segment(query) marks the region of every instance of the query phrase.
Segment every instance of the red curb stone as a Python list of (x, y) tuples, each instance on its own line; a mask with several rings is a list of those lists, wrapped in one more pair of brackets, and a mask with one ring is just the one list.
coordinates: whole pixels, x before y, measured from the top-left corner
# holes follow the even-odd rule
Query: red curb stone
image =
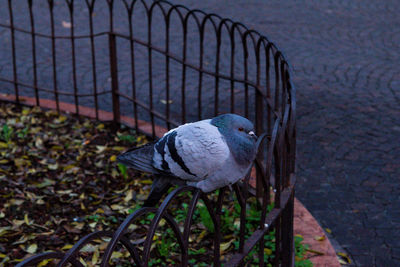
[[(323, 253), (323, 255), (319, 255), (309, 252), (307, 253), (306, 258), (310, 259), (314, 267), (339, 267), (341, 266), (336, 255), (336, 253), (328, 238), (326, 236), (323, 230), (319, 224), (307, 209), (303, 205), (299, 200), (295, 198), (294, 205), (294, 235), (301, 235), (304, 239), (304, 243), (308, 244), (311, 247), (309, 249), (317, 251)], [(314, 237), (326, 237), (321, 241), (317, 241)]]
[[(323, 253), (323, 255), (317, 255), (309, 252), (305, 257), (312, 261), (314, 267), (339, 267), (341, 266), (337, 258), (336, 253), (328, 238), (326, 237), (324, 232), (316, 220), (311, 214), (303, 205), (299, 200), (295, 198), (294, 205), (294, 235), (301, 235), (304, 239), (304, 243), (310, 245), (310, 249)], [(79, 114), (91, 118), (96, 118), (96, 113), (94, 108), (79, 106)], [(76, 109), (74, 104), (59, 102), (59, 106), (60, 110), (69, 113), (76, 114)], [(56, 109), (56, 102), (48, 99), (39, 99), (40, 106), (44, 108)], [(150, 123), (138, 119), (138, 128), (144, 132), (151, 133), (152, 128)], [(105, 111), (99, 110), (98, 113), (99, 120), (105, 121), (109, 121), (113, 119), (113, 113)], [(24, 105), (35, 106), (36, 102), (35, 98), (23, 96), (19, 99)], [(135, 127), (135, 121), (133, 118), (125, 116), (121, 116), (121, 122), (131, 127)], [(13, 95), (0, 94), (0, 100), (16, 102), (15, 96)], [(155, 130), (156, 136), (161, 137), (168, 129), (156, 125)], [(255, 180), (255, 170), (253, 167), (250, 183), (254, 186)], [(321, 237), (325, 236), (325, 240), (319, 241), (315, 240), (315, 237)]]

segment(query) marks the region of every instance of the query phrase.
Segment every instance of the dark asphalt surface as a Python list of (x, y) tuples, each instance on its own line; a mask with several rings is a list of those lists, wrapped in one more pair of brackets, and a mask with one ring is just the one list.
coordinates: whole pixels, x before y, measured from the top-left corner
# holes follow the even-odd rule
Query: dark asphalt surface
[[(242, 0), (230, 1), (171, 1), (183, 4), (191, 8), (197, 8), (242, 22), (247, 26), (264, 34), (282, 50), (293, 68), (293, 81), (297, 88), (298, 130), (298, 177), (297, 196), (325, 228), (331, 228), (333, 237), (350, 254), (355, 266), (400, 266), (400, 65), (400, 2), (395, 0), (383, 1), (362, 0), (268, 1)], [(0, 76), (11, 77), (9, 31), (0, 27)], [(40, 71), (42, 86), (52, 87), (51, 79), (47, 78), (51, 73), (51, 48), (48, 43), (43, 42), (38, 49), (47, 56), (41, 57)], [(91, 82), (91, 72), (85, 67), (90, 60), (89, 50), (85, 50), (88, 44), (82, 41), (78, 59), (82, 64), (79, 70), (78, 85)], [(98, 58), (98, 81), (99, 91), (109, 86), (109, 72), (106, 58)], [(21, 46), (19, 52), (19, 76), (23, 78), (33, 75), (29, 60), (29, 51), (25, 51)], [(59, 67), (65, 74), (58, 78), (66, 81), (59, 86), (66, 88), (72, 87), (71, 71), (60, 62)], [(129, 84), (129, 74), (120, 69), (121, 84)], [(105, 96), (100, 101), (100, 108), (109, 109), (110, 98)], [(6, 23), (6, 8), (0, 11), (0, 22)], [(102, 26), (101, 15), (104, 10), (97, 9), (98, 27)], [(4, 92), (12, 92), (12, 87), (0, 82)], [(104, 46), (99, 45), (96, 49), (101, 53), (108, 50), (106, 41)], [(69, 50), (64, 50), (65, 58), (70, 61)], [(138, 90), (148, 81), (138, 81)], [(67, 31), (57, 22), (59, 32)], [(137, 51), (139, 58), (147, 52), (143, 51)], [(64, 97), (62, 101), (73, 101), (73, 98)], [(86, 20), (84, 14), (75, 21)], [(23, 18), (19, 18), (20, 23), (27, 25)], [(123, 21), (116, 26), (124, 29)], [(1, 5), (6, 6), (5, 0), (1, 0)], [(15, 36), (21, 40), (27, 37)], [(158, 103), (164, 97), (159, 95)], [(49, 19), (44, 14), (42, 20)], [(148, 73), (144, 69), (143, 78)]]

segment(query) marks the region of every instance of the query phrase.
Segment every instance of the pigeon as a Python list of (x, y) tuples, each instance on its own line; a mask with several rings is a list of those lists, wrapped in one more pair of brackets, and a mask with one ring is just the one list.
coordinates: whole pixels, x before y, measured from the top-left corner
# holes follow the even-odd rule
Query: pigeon
[(143, 206), (155, 206), (172, 185), (179, 185), (186, 184), (197, 188), (207, 193), (223, 187), (234, 184), (248, 173), (256, 156), (256, 145), (257, 137), (253, 131), (253, 124), (247, 119), (235, 114), (225, 114), (212, 118), (182, 125), (169, 131), (160, 140), (127, 151), (117, 157), (118, 162), (136, 170), (154, 174), (155, 178), (149, 195)]

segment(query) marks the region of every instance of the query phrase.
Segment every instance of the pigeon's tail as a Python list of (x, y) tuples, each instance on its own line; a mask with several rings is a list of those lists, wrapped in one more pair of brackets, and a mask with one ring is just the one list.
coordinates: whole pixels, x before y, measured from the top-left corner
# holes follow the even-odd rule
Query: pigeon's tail
[(140, 171), (152, 173), (156, 173), (157, 171), (153, 168), (152, 163), (154, 151), (154, 143), (150, 143), (143, 146), (136, 148), (131, 149), (122, 154), (117, 157), (118, 162), (123, 164), (127, 166)]
[(152, 187), (150, 193), (143, 206), (146, 207), (151, 207), (155, 206), (172, 185), (170, 181), (167, 179), (160, 177), (158, 177), (154, 179)]

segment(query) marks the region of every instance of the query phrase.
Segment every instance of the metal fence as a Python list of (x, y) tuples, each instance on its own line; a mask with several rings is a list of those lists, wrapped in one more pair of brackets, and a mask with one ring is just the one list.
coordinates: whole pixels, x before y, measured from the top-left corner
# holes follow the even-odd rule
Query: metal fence
[[(220, 218), (225, 189), (219, 190), (218, 199), (214, 201), (199, 191), (187, 186), (177, 188), (169, 194), (159, 208), (143, 208), (130, 215), (114, 233), (96, 232), (83, 238), (66, 253), (51, 252), (38, 255), (22, 262), (17, 266), (29, 266), (50, 258), (60, 259), (59, 266), (69, 265), (84, 266), (77, 259), (80, 249), (98, 237), (111, 237), (110, 243), (104, 253), (101, 266), (108, 266), (111, 255), (118, 243), (125, 246), (137, 266), (148, 266), (154, 233), (163, 217), (173, 230), (181, 251), (181, 266), (187, 266), (189, 257), (188, 250), (192, 217), (200, 198), (205, 203), (213, 221), (215, 229), (213, 244), (215, 266), (231, 266), (244, 265), (248, 254), (257, 247), (260, 266), (264, 266), (264, 238), (269, 231), (275, 230), (275, 254), (273, 266), (292, 266), (294, 262), (293, 223), (293, 209), (295, 174), (295, 89), (291, 82), (289, 67), (281, 52), (267, 38), (237, 22), (211, 14), (162, 1), (95, 0), (77, 1), (30, 0), (22, 1), (0, 0), (0, 79), (1, 97), (22, 104), (28, 97), (37, 105), (43, 105), (43, 101), (51, 100), (57, 110), (63, 110), (65, 103), (72, 104), (76, 114), (86, 114), (83, 110), (91, 109), (96, 119), (104, 120), (106, 112), (112, 113), (112, 120), (119, 123), (125, 123), (155, 138), (159, 127), (170, 128), (189, 121), (197, 120), (228, 112), (240, 114), (252, 120), (260, 137), (258, 141), (258, 153), (253, 173), (246, 177), (242, 186), (235, 185), (234, 189), (241, 208), (239, 248), (222, 262), (220, 256)], [(261, 215), (258, 229), (245, 239), (246, 203), (253, 193), (248, 185), (252, 178), (256, 180), (255, 195), (260, 203)], [(178, 194), (191, 190), (192, 196), (182, 231), (167, 209), (172, 201)], [(143, 247), (139, 249), (129, 239), (128, 228), (140, 217), (149, 213), (154, 213)], [(272, 211), (266, 212), (272, 198), (274, 203)]]

